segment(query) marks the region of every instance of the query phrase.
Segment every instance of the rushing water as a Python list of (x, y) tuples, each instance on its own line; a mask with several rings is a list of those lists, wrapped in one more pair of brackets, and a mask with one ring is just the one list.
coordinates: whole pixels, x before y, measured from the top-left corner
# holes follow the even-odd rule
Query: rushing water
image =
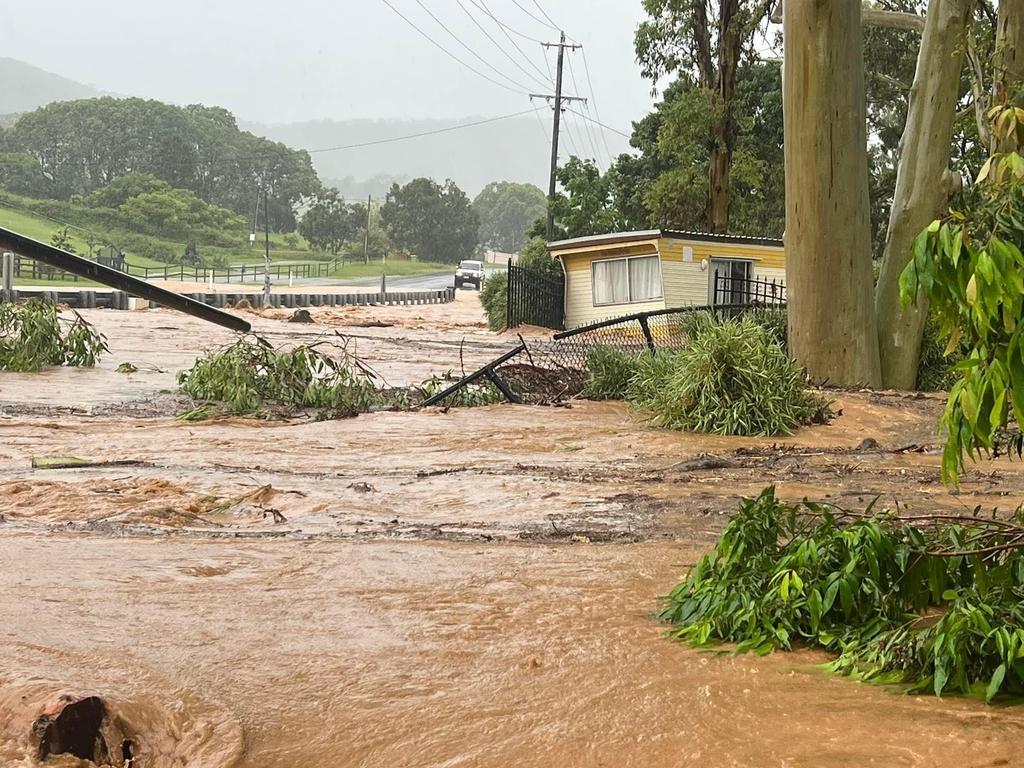
[[(655, 595), (666, 591), (697, 552), (680, 545), (483, 545), (428, 542), (330, 543), (118, 540), (22, 534), (0, 537), (0, 665), (7, 680), (0, 688), (0, 711), (26, 692), (37, 697), (59, 687), (105, 694), (138, 742), (139, 767), (334, 768), (338, 766), (700, 766), (1001, 765), (1019, 755), (1024, 713), (965, 700), (912, 697), (826, 675), (815, 666), (823, 657), (801, 653), (759, 658), (695, 652), (666, 640), (651, 618)], [(24, 765), (24, 728), (5, 729), (0, 746), (3, 765)]]

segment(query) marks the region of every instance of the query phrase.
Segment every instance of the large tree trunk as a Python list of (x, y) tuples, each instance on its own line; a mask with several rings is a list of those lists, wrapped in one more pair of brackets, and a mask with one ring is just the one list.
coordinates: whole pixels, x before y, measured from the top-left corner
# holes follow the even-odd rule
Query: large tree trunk
[(734, 100), (738, 66), (743, 38), (739, 16), (740, 0), (720, 0), (717, 75), (714, 83), (709, 83), (721, 100), (721, 115), (712, 138), (709, 168), (709, 194), (706, 215), (706, 226), (710, 232), (728, 232), (731, 201), (730, 176), (736, 138), (736, 129), (733, 100)]
[(922, 336), (928, 313), (927, 302), (923, 299), (905, 309), (900, 306), (899, 278), (909, 261), (914, 238), (934, 219), (942, 214), (948, 203), (948, 185), (942, 182), (949, 163), (956, 103), (959, 95), (964, 35), (972, 16), (974, 0), (930, 0), (914, 81), (910, 94), (908, 114), (901, 142), (895, 194), (890, 213), (887, 235), (875, 297), (883, 385), (890, 388), (909, 389), (915, 388)]
[(786, 0), (784, 15), (784, 113), (786, 224), (785, 239), (790, 351), (815, 381), (827, 380), (834, 384), (879, 386), (881, 379), (872, 290), (872, 282), (861, 0)]
[(1005, 87), (1024, 82), (1024, 0), (1000, 0), (998, 12), (994, 79), (998, 91), (1000, 84)]

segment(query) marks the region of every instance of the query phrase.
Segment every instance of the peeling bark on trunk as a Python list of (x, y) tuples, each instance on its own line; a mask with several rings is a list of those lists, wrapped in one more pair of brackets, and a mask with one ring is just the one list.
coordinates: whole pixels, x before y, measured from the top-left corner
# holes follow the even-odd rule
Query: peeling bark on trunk
[(875, 298), (883, 385), (889, 388), (910, 389), (915, 388), (922, 336), (927, 317), (927, 303), (923, 298), (916, 304), (903, 309), (899, 298), (899, 278), (909, 261), (914, 239), (932, 220), (943, 213), (948, 203), (948, 184), (942, 183), (949, 164), (956, 103), (959, 93), (964, 35), (972, 16), (974, 0), (930, 0), (914, 81), (910, 94), (908, 114), (901, 142), (896, 186)]
[(815, 381), (827, 380), (834, 384), (879, 386), (881, 380), (872, 288), (861, 0), (786, 0), (784, 19), (784, 110), (787, 277), (790, 351)]
[(1005, 86), (1021, 83), (1024, 79), (1024, 0), (1000, 0), (998, 12), (994, 79), (997, 84), (1001, 83)]

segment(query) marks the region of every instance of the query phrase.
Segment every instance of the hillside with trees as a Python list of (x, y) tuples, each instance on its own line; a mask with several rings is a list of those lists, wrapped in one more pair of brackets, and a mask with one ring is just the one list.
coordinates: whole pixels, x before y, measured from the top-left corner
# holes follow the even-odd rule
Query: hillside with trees
[(240, 130), (233, 115), (223, 108), (198, 105), (178, 107), (151, 100), (103, 98), (53, 103), (20, 116), (12, 127), (0, 133), (0, 183), (10, 192), (65, 201), (89, 194), (129, 174), (150, 174), (176, 189), (185, 190), (208, 203), (251, 218), (260, 189), (268, 189), (271, 229), (283, 232), (293, 231), (297, 224), (295, 210), (301, 200), (318, 192), (322, 187), (306, 153)]

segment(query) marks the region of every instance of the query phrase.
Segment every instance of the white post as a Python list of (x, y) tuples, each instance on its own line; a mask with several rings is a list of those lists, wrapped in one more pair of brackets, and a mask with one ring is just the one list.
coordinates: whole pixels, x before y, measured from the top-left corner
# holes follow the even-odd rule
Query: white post
[(0, 296), (0, 300), (6, 301), (10, 301), (13, 291), (14, 254), (10, 252), (5, 252), (2, 256), (2, 296)]
[(208, 286), (210, 292), (214, 292), (214, 279), (212, 270), (207, 270)]
[(289, 276), (288, 283), (289, 287), (293, 287), (293, 273), (292, 269), (289, 269)]

